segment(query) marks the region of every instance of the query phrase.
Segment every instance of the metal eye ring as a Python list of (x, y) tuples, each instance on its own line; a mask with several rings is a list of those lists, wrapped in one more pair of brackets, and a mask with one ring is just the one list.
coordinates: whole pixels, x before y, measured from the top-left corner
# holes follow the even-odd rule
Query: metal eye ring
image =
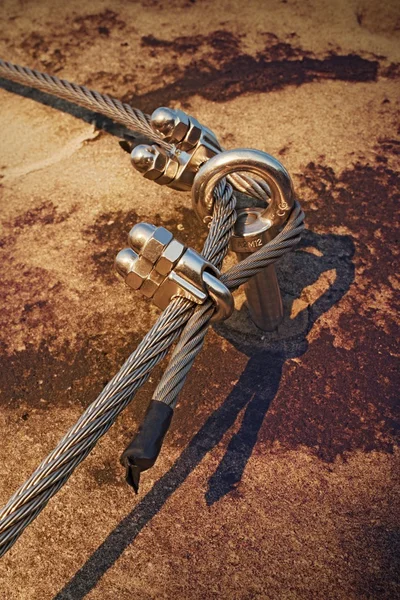
[(214, 201), (213, 191), (219, 180), (234, 172), (243, 171), (252, 173), (263, 179), (271, 189), (271, 198), (269, 204), (261, 213), (259, 218), (269, 227), (279, 228), (285, 223), (293, 207), (295, 199), (292, 181), (285, 167), (274, 157), (264, 152), (254, 149), (244, 149), (225, 150), (211, 158), (202, 165), (195, 177), (192, 189), (192, 202), (194, 210), (202, 222), (208, 223), (213, 215)]

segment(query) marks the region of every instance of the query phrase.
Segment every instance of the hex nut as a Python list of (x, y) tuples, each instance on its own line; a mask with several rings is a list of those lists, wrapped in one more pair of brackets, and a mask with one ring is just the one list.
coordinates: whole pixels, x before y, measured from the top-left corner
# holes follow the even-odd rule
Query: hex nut
[(162, 275), (166, 276), (170, 273), (179, 259), (182, 255), (185, 250), (185, 246), (180, 242), (175, 239), (173, 239), (164, 249), (162, 253), (155, 266), (156, 271)]
[(200, 123), (195, 119), (191, 117), (190, 120), (190, 126), (187, 133), (184, 142), (181, 147), (185, 150), (188, 149), (192, 149), (199, 141), (201, 137), (202, 133), (202, 127)]
[(161, 172), (164, 170), (166, 163), (168, 159), (168, 155), (166, 153), (161, 147), (155, 145), (151, 147), (154, 149), (154, 158), (153, 169), (154, 169)]
[(148, 298), (152, 298), (154, 294), (163, 282), (165, 278), (153, 269), (149, 275), (144, 281), (140, 289), (141, 292)]
[(142, 256), (139, 256), (135, 263), (133, 271), (144, 280), (151, 272), (153, 268), (153, 263)]
[[(177, 150), (175, 155), (170, 157), (169, 157), (162, 174), (158, 178), (153, 181), (159, 185), (168, 185), (174, 180), (178, 173), (180, 165), (180, 160), (181, 152)], [(180, 153), (178, 157), (178, 152)]]
[(156, 291), (152, 299), (153, 303), (158, 307), (163, 310), (168, 306), (174, 296), (180, 294), (181, 290), (179, 284), (168, 276), (165, 279), (163, 283)]
[(155, 180), (162, 175), (169, 158), (165, 151), (157, 145), (139, 145), (132, 150), (131, 157), (132, 163), (136, 170), (142, 173), (144, 177), (151, 180)]
[(179, 143), (185, 136), (189, 127), (189, 120), (188, 115), (182, 111), (160, 107), (153, 112), (151, 116), (151, 124), (154, 129), (163, 135), (164, 139), (168, 141), (173, 141)]
[(163, 227), (158, 227), (149, 238), (142, 249), (141, 256), (152, 264), (152, 268), (154, 266), (160, 257), (164, 249), (173, 239), (173, 234)]
[(136, 261), (139, 255), (130, 248), (125, 248), (118, 253), (115, 259), (114, 266), (116, 273), (125, 279), (130, 272), (134, 267)]
[(141, 254), (142, 250), (147, 242), (156, 230), (156, 226), (145, 222), (141, 222), (134, 225), (129, 232), (128, 237), (128, 242), (131, 247), (136, 253)]
[(142, 277), (133, 271), (132, 270), (125, 278), (125, 283), (131, 288), (135, 290), (139, 290), (144, 280), (143, 277)]

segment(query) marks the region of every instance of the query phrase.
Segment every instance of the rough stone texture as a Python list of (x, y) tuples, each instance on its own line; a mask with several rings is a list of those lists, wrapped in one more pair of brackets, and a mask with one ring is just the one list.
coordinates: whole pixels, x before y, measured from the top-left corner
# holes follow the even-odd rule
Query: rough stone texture
[[(0, 599), (241, 599), (388, 599), (400, 597), (398, 575), (399, 537), (398, 453), (395, 437), (395, 402), (400, 384), (396, 374), (396, 234), (395, 203), (398, 198), (399, 145), (396, 100), (399, 88), (399, 3), (370, 0), (196, 1), (143, 2), (4, 0), (1, 6), (0, 56), (114, 94), (149, 112), (162, 103), (185, 109), (212, 128), (226, 147), (253, 146), (279, 156), (291, 172), (307, 214), (308, 231), (300, 248), (279, 266), (287, 317), (278, 334), (261, 336), (248, 321), (241, 292), (237, 297), (238, 312), (225, 325), (213, 330), (186, 384), (159, 462), (144, 477), (138, 498), (125, 484), (118, 458), (141, 419), (162, 370), (158, 370), (112, 429), (3, 560), (0, 567)], [(181, 239), (199, 249), (203, 237), (186, 195), (156, 186), (134, 173), (115, 135), (98, 130), (104, 121), (80, 109), (4, 81), (0, 85), (1, 312), (0, 345), (0, 503), (5, 502), (90, 403), (154, 321), (158, 311), (119, 282), (111, 273), (113, 259), (134, 222), (144, 219), (169, 227)]]

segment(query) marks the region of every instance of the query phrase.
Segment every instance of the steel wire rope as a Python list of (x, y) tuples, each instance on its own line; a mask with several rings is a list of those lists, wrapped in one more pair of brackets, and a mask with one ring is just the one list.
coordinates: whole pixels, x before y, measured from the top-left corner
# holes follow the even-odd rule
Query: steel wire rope
[(172, 145), (165, 142), (154, 131), (150, 124), (150, 116), (135, 108), (107, 95), (91, 90), (85, 86), (75, 84), (63, 79), (6, 61), (0, 58), (0, 76), (14, 81), (21, 84), (30, 86), (93, 110), (97, 111), (134, 130), (143, 134), (168, 150), (172, 150)]
[[(93, 403), (88, 407), (55, 448), (16, 492), (0, 512), (0, 557), (4, 554), (15, 542), (24, 529), (41, 511), (50, 499), (64, 484), (77, 466), (95, 446), (98, 440), (111, 426), (118, 415), (133, 398), (135, 393), (147, 379), (155, 365), (165, 357), (170, 347), (178, 338), (186, 322), (190, 317), (196, 305), (190, 300), (179, 298), (173, 300), (160, 316), (158, 320), (124, 364), (120, 370), (111, 380)], [(209, 242), (204, 253), (205, 258), (219, 267), (226, 253), (235, 218), (235, 201), (230, 184), (223, 182), (216, 189), (216, 204), (224, 204), (224, 210), (219, 210), (209, 232), (208, 239), (215, 239), (215, 245)]]
[[(9, 550), (27, 526), (38, 516), (50, 499), (66, 482), (74, 470), (86, 457), (147, 379), (154, 366), (167, 355), (171, 344), (180, 339), (171, 357), (171, 362), (157, 388), (155, 397), (173, 406), (196, 356), (200, 350), (215, 307), (210, 300), (198, 308), (189, 300), (176, 298), (171, 302), (139, 345), (93, 403), (88, 407), (55, 448), (11, 498), (0, 512), (0, 557)], [(151, 127), (148, 116), (137, 110), (110, 97), (55, 77), (0, 60), (0, 76), (38, 88), (90, 108), (95, 107), (105, 114), (154, 140), (158, 144), (170, 149), (171, 145), (162, 140)], [(302, 229), (303, 214), (298, 203), (284, 229), (274, 240), (222, 275), (221, 280), (231, 289), (235, 289), (266, 266), (279, 258), (296, 244)], [(235, 201), (230, 184), (223, 180), (215, 187), (215, 209), (208, 236), (203, 249), (203, 256), (219, 268), (226, 254), (235, 219)], [(263, 200), (267, 199), (269, 193), (268, 186), (246, 175), (236, 173), (227, 177), (239, 190)]]
[[(153, 395), (153, 399), (167, 404), (174, 408), (177, 402), (179, 393), (185, 383), (186, 377), (191, 368), (196, 357), (203, 345), (204, 339), (210, 324), (210, 320), (215, 310), (214, 304), (209, 300), (196, 309), (194, 313), (188, 321), (172, 354), (167, 367)], [(246, 259), (230, 268), (227, 272), (221, 275), (221, 280), (229, 289), (234, 290), (267, 266), (275, 261), (289, 251), (299, 242), (301, 234), (304, 229), (304, 213), (296, 200), (294, 208), (284, 229), (270, 242), (256, 252), (249, 255)]]
[[(11, 63), (0, 58), (0, 76), (21, 84), (30, 86), (98, 112), (124, 125), (134, 131), (141, 133), (170, 153), (174, 153), (175, 146), (165, 141), (152, 127), (150, 123), (150, 116), (135, 108), (108, 95), (91, 90), (85, 86), (76, 84), (39, 71)], [(268, 196), (268, 186), (262, 180), (256, 180), (245, 174), (230, 174), (227, 178), (237, 190), (261, 200)]]
[[(174, 406), (187, 374), (202, 346), (214, 309), (213, 303), (208, 301), (193, 312), (193, 303), (187, 300), (181, 299), (172, 301), (157, 322), (125, 363), (120, 371), (109, 383), (95, 402), (91, 404), (78, 421), (26, 482), (12, 497), (0, 513), (0, 556), (10, 548), (25, 528), (41, 511), (53, 495), (62, 487), (78, 464), (87, 456), (102, 435), (108, 430), (118, 415), (132, 399), (133, 395), (146, 380), (152, 368), (167, 354), (169, 346), (180, 337), (164, 375), (153, 398)], [(286, 226), (274, 240), (222, 275), (221, 280), (231, 289), (235, 289), (267, 265), (273, 263), (296, 244), (304, 227), (302, 211), (297, 202), (295, 208)], [(155, 350), (140, 355), (143, 348), (156, 341), (161, 336), (160, 354), (155, 358)], [(234, 219), (229, 219), (223, 214), (226, 226), (224, 234), (229, 242), (228, 228), (233, 227)], [(180, 315), (167, 327), (169, 317), (176, 311)], [(218, 228), (218, 219), (214, 219), (210, 232)], [(222, 261), (224, 251), (218, 250), (215, 256)], [(163, 325), (171, 337), (164, 341)], [(113, 396), (111, 392), (114, 385), (119, 385), (117, 393)], [(230, 210), (234, 213), (234, 203), (230, 195)], [(82, 434), (80, 427), (83, 423), (86, 436)], [(222, 199), (228, 196), (227, 185)], [(146, 367), (145, 359), (150, 357), (150, 362)]]

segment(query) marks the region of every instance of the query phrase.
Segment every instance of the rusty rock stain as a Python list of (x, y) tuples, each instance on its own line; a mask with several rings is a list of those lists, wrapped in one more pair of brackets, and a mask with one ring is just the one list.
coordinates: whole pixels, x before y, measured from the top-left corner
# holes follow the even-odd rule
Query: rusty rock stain
[[(398, 453), (398, 281), (396, 275), (397, 230), (394, 216), (400, 195), (394, 86), (399, 76), (398, 55), (387, 41), (397, 36), (398, 19), (395, 5), (375, 7), (373, 1), (333, 6), (336, 31), (346, 29), (348, 44), (318, 43), (329, 5), (283, 3), (273, 7), (285, 24), (276, 36), (258, 23), (259, 5), (249, 26), (236, 3), (238, 25), (220, 18), (200, 29), (199, 2), (172, 1), (165, 9), (160, 1), (118, 5), (109, 10), (93, 0), (86, 6), (39, 10), (30, 29), (21, 16), (32, 7), (8, 4), (3, 44), (8, 59), (52, 72), (105, 91), (151, 112), (159, 104), (197, 105), (211, 127), (224, 105), (234, 114), (246, 94), (263, 94), (264, 107), (273, 96), (290, 116), (303, 107), (290, 102), (285, 91), (300, 89), (295, 100), (311, 106), (334, 88), (351, 102), (350, 90), (370, 94), (359, 106), (364, 123), (347, 104), (345, 119), (324, 156), (309, 151), (305, 160), (290, 134), (300, 125), (283, 123), (281, 153), (289, 163), (307, 216), (308, 231), (296, 252), (280, 263), (279, 271), (287, 317), (278, 334), (262, 336), (249, 323), (244, 305), (227, 323), (212, 330), (184, 388), (165, 447), (154, 470), (143, 478), (143, 495), (134, 499), (125, 487), (118, 456), (136, 428), (164, 367), (160, 366), (133, 404), (71, 479), (71, 484), (52, 503), (5, 560), (4, 582), (6, 598), (50, 598), (63, 588), (60, 598), (169, 598), (320, 598), (393, 600), (399, 594), (397, 491), (391, 479)], [(167, 226), (184, 242), (199, 249), (204, 236), (192, 211), (172, 195), (142, 187), (143, 199), (131, 210), (135, 179), (118, 179), (117, 198), (78, 197), (70, 179), (89, 175), (77, 158), (45, 172), (41, 194), (34, 174), (0, 185), (0, 195), (6, 205), (15, 198), (19, 203), (4, 223), (1, 239), (0, 400), (3, 418), (2, 493), (5, 499), (19, 482), (14, 472), (43, 458), (47, 428), (62, 436), (74, 415), (90, 403), (155, 320), (157, 312), (116, 285), (112, 269), (115, 248), (124, 247), (129, 228), (140, 219)], [(111, 148), (106, 135), (93, 141), (89, 168), (108, 185)], [(240, 139), (242, 124), (232, 118), (232, 131), (222, 131), (221, 140)], [(25, 106), (39, 120), (32, 100), (12, 96), (16, 107)], [(45, 123), (33, 124), (33, 134), (46, 147)], [(315, 136), (328, 143), (321, 111)], [(166, 23), (175, 10), (183, 24), (178, 31)], [(372, 138), (372, 152), (354, 146), (358, 139)], [(257, 118), (256, 95), (248, 104), (252, 120)], [(259, 125), (263, 136), (271, 132), (267, 120)], [(347, 150), (336, 162), (335, 144)], [(135, 19), (140, 8), (149, 20)], [(47, 264), (47, 248), (56, 264)], [(216, 10), (206, 0), (204, 10)], [(169, 207), (156, 203), (160, 195)]]
[[(135, 103), (144, 111), (160, 104), (167, 104), (177, 100), (181, 102), (189, 99), (195, 93), (211, 101), (224, 102), (246, 93), (264, 93), (319, 80), (364, 81), (375, 81), (378, 74), (379, 61), (366, 59), (353, 54), (343, 55), (333, 53), (321, 59), (304, 50), (289, 43), (278, 40), (274, 34), (268, 34), (268, 43), (263, 51), (254, 56), (241, 52), (240, 39), (225, 31), (216, 31), (208, 36), (182, 37), (170, 41), (157, 39), (152, 36), (145, 36), (142, 40), (143, 45), (166, 50), (172, 53), (187, 55), (196, 55), (201, 50), (207, 49), (207, 53), (199, 58), (195, 57), (182, 69), (173, 68), (173, 81), (161, 87), (143, 94), (135, 95)], [(163, 74), (167, 81), (171, 79), (172, 71), (167, 67)], [(131, 97), (127, 99), (133, 101)]]

